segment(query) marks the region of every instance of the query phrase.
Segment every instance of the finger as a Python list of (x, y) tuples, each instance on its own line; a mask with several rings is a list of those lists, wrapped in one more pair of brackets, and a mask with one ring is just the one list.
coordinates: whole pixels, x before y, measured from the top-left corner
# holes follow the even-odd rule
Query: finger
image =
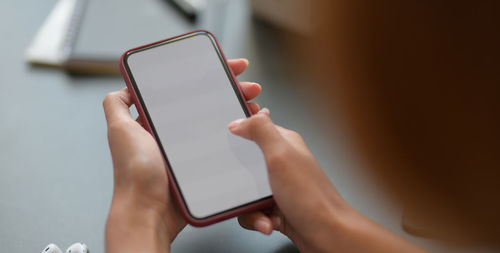
[(239, 84), (243, 94), (246, 100), (250, 100), (253, 99), (259, 95), (262, 90), (262, 86), (260, 84), (253, 82), (240, 82)]
[(269, 110), (265, 108), (249, 118), (236, 120), (232, 122), (228, 125), (229, 130), (234, 134), (242, 137), (256, 142), (262, 150), (265, 156), (274, 154), (274, 152), (280, 152), (283, 146), (284, 140), (283, 138), (269, 117)]
[(256, 212), (238, 217), (238, 221), (241, 226), (247, 229), (251, 230), (255, 230), (267, 235), (271, 234), (273, 230), (273, 227), (272, 220), (263, 213), (261, 212)]
[(274, 230), (281, 231), (282, 219), (283, 218), (279, 215), (277, 214), (273, 214), (269, 217), (272, 223), (273, 229)]
[(285, 231), (284, 229), (285, 225), (284, 220), (285, 220), (284, 216), (280, 210), (278, 206), (275, 206), (267, 215), (271, 220), (272, 221), (273, 229), (284, 233)]
[(103, 105), (108, 125), (115, 121), (124, 120), (133, 120), (130, 113), (129, 108), (132, 104), (132, 100), (128, 91), (126, 88), (107, 94), (103, 101)]
[(258, 113), (259, 109), (260, 111), (260, 106), (256, 103), (250, 102), (252, 103), (248, 103), (248, 107), (249, 107), (251, 113), (254, 114)]
[(262, 89), (262, 88), (259, 84), (251, 82), (240, 82), (239, 84), (243, 94), (246, 100), (250, 100), (258, 96)]
[(233, 59), (228, 61), (228, 64), (229, 66), (232, 70), (235, 75), (239, 75), (240, 74), (248, 67), (249, 63), (250, 62), (246, 59), (242, 58), (238, 59)]
[(136, 122), (140, 124), (139, 125), (143, 126), (144, 127), (143, 123), (142, 125), (142, 121), (140, 117), (140, 116), (136, 118)]

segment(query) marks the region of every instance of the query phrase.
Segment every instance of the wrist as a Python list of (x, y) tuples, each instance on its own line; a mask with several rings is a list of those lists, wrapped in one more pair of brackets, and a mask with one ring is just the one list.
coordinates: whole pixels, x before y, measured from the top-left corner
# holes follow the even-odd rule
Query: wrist
[(323, 232), (318, 235), (320, 242), (316, 243), (322, 247), (314, 251), (321, 252), (330, 252), (334, 251), (345, 252), (349, 252), (349, 250), (338, 250), (341, 249), (340, 245), (349, 244), (347, 241), (352, 238), (346, 233), (354, 224), (350, 221), (360, 219), (356, 215), (360, 214), (339, 196), (335, 200), (330, 202), (323, 215), (322, 219), (324, 220), (322, 231)]
[(123, 197), (114, 195), (106, 226), (106, 246), (107, 252), (169, 252), (171, 239), (166, 223), (159, 210), (155, 207), (153, 208), (142, 201), (138, 201), (134, 196)]
[(340, 252), (425, 252), (425, 251), (398, 235), (385, 228), (369, 218), (360, 213), (346, 203), (344, 207), (335, 213), (330, 221), (331, 232), (327, 251), (337, 250)]

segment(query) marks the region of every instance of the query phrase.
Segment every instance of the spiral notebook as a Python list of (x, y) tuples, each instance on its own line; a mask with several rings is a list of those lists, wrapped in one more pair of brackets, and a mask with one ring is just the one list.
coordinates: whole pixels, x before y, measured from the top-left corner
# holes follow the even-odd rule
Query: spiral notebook
[(130, 48), (195, 29), (197, 25), (190, 20), (168, 1), (156, 0), (60, 0), (42, 25), (26, 52), (26, 61), (32, 64), (50, 66), (62, 68), (72, 73), (83, 74), (118, 74), (118, 61), (121, 53)]

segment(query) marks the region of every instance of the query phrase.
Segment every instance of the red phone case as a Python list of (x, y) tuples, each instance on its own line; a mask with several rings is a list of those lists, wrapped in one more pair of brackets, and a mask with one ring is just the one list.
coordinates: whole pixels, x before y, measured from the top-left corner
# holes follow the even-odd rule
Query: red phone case
[[(272, 196), (268, 198), (217, 214), (206, 218), (200, 219), (194, 217), (190, 214), (173, 177), (172, 173), (164, 157), (164, 162), (169, 182), (170, 189), (182, 214), (187, 222), (191, 225), (198, 227), (206, 226), (218, 222), (248, 213), (260, 210), (274, 206), (275, 202)], [(125, 81), (141, 120), (144, 124), (144, 128), (152, 135), (154, 136), (151, 125), (147, 118), (144, 110), (132, 83), (124, 63), (124, 59), (129, 52), (140, 49), (191, 34), (203, 32), (211, 36), (214, 40), (221, 54), (225, 64), (227, 65), (227, 60), (215, 36), (207, 30), (196, 30), (191, 32), (190, 32), (141, 46), (126, 51), (120, 58), (120, 71)], [(252, 114), (247, 104), (237, 80), (231, 68), (228, 67), (232, 78), (235, 82), (242, 99), (244, 100), (247, 111)]]

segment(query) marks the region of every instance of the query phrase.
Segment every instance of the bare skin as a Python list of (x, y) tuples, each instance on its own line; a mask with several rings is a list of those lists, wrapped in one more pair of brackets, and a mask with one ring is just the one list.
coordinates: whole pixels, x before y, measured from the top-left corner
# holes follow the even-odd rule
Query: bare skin
[[(249, 102), (249, 107), (255, 115), (250, 118), (237, 120), (227, 125), (231, 132), (242, 137), (256, 142), (263, 151), (268, 169), (270, 183), (277, 206), (271, 210), (252, 213), (238, 218), (240, 223), (245, 228), (255, 230), (269, 235), (273, 230), (277, 230), (289, 237), (302, 252), (421, 252), (421, 249), (380, 226), (357, 212), (344, 201), (324, 173), (298, 133), (273, 124), (266, 109), (259, 110), (259, 104)], [(186, 224), (179, 212), (169, 192), (168, 183), (161, 153), (154, 138), (142, 127), (141, 122), (133, 119), (129, 111), (132, 102), (128, 89), (123, 89), (107, 95), (103, 102), (108, 126), (108, 138), (114, 166), (114, 193), (106, 227), (106, 251), (111, 253), (144, 252), (169, 252), (171, 243)], [(243, 94), (248, 101), (254, 98), (262, 91), (259, 84), (248, 82), (239, 82)], [(248, 65), (248, 61), (241, 59), (228, 61), (235, 75), (242, 73)]]

